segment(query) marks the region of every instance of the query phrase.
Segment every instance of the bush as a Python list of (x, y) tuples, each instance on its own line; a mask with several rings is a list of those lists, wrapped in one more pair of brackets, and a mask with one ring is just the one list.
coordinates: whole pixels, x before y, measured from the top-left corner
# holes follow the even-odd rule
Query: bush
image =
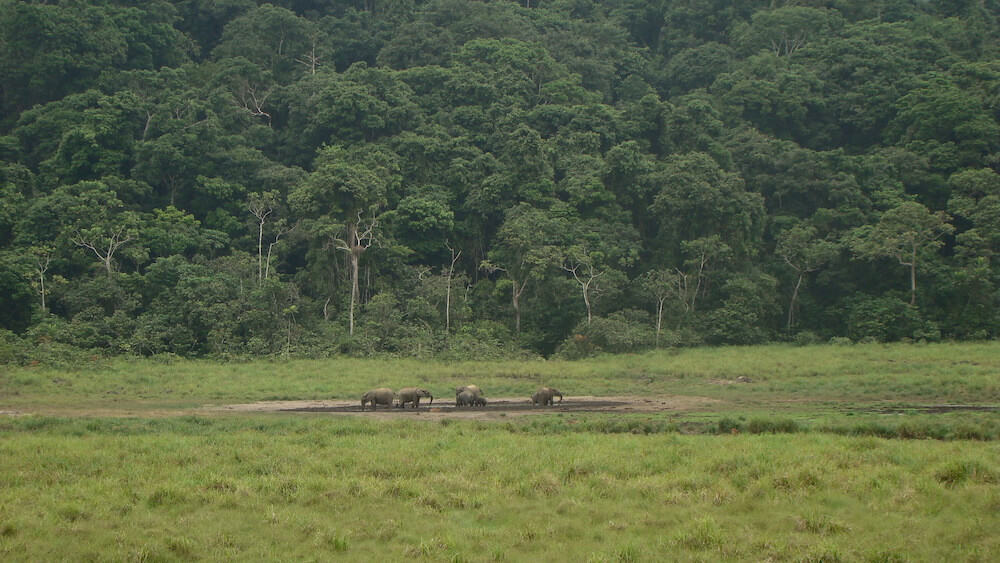
[(857, 341), (866, 342), (887, 342), (907, 339), (937, 341), (941, 339), (940, 330), (936, 324), (923, 318), (918, 308), (894, 296), (861, 296), (848, 302), (848, 328), (850, 336)]
[(793, 420), (789, 419), (751, 419), (745, 428), (748, 432), (756, 434), (769, 433), (792, 433), (799, 432), (801, 429), (799, 424)]
[(625, 353), (641, 351), (652, 348), (656, 341), (655, 329), (648, 314), (642, 311), (629, 310), (616, 312), (604, 317), (594, 317), (590, 323), (582, 322), (575, 328), (572, 335), (565, 339), (556, 352), (556, 357), (562, 359), (577, 359), (587, 357), (600, 352), (615, 353)]
[(806, 330), (807, 331), (801, 331), (795, 334), (794, 339), (794, 343), (799, 346), (803, 346), (814, 345), (820, 343), (820, 337), (815, 332)]
[(24, 357), (23, 353), (25, 344), (18, 336), (11, 331), (0, 329), (0, 364), (20, 364)]

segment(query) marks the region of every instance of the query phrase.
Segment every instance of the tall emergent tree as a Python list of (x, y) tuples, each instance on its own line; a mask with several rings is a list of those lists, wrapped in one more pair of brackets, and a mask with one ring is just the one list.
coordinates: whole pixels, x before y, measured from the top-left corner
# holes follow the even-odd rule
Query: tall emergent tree
[(910, 281), (910, 305), (916, 304), (917, 284), (917, 267), (922, 258), (944, 245), (941, 238), (955, 230), (949, 222), (950, 218), (946, 212), (932, 212), (923, 205), (913, 201), (906, 201), (887, 211), (883, 214), (877, 224), (860, 227), (852, 234), (851, 247), (858, 257), (869, 259), (884, 257), (895, 258), (899, 264), (908, 268)]
[(359, 265), (362, 255), (376, 240), (379, 213), (387, 205), (390, 196), (398, 187), (400, 179), (397, 157), (385, 147), (354, 145), (349, 147), (330, 145), (321, 148), (316, 158), (315, 169), (289, 196), (290, 203), (307, 219), (309, 231), (332, 247), (348, 253), (351, 292), (348, 314), (349, 332), (353, 336), (355, 307), (359, 299)]

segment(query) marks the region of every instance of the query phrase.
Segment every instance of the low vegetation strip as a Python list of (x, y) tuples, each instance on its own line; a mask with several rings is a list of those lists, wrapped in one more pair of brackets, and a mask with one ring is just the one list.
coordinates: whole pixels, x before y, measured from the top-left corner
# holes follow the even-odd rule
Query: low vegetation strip
[(55, 419), (40, 417), (6, 420), (0, 431), (0, 554), (6, 560), (65, 560), (320, 559), (370, 560), (374, 552), (385, 560), (511, 561), (526, 560), (618, 561), (691, 560), (793, 560), (866, 561), (995, 560), (1000, 554), (1000, 541), (993, 532), (1000, 523), (1000, 446), (994, 443), (890, 440), (811, 433), (703, 436), (672, 433), (633, 434), (566, 431), (558, 426), (513, 433), (504, 425), (460, 421), (417, 425), (411, 421), (282, 414), (144, 419)]

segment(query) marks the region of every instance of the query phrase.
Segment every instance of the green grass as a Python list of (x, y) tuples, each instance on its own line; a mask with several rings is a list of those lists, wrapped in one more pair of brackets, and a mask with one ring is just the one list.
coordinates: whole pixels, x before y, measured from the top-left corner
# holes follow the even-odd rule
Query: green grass
[[(541, 384), (556, 386), (568, 395), (673, 394), (706, 396), (748, 406), (805, 400), (814, 403), (887, 403), (891, 404), (1000, 403), (1000, 342), (959, 344), (816, 346), (800, 347), (785, 345), (686, 349), (601, 358), (585, 361), (443, 362), (413, 359), (387, 360), (336, 359), (223, 363), (194, 360), (176, 360), (162, 363), (148, 360), (98, 360), (74, 370), (37, 367), (3, 368), (0, 372), (0, 405), (26, 405), (35, 402), (64, 405), (105, 406), (132, 404), (183, 407), (214, 403), (293, 399), (355, 399), (372, 387), (423, 385), (439, 396), (449, 396), (456, 385), (477, 382), (492, 396), (527, 396)], [(727, 384), (742, 376), (750, 377), (752, 384)]]
[(581, 432), (528, 433), (502, 424), (469, 423), (429, 424), (315, 416), (274, 415), (250, 417), (139, 419), (9, 419), (0, 430), (0, 557), (9, 560), (181, 560), (204, 559), (281, 560), (386, 560), (480, 561), (833, 560), (995, 560), (1000, 554), (1000, 538), (993, 532), (1000, 523), (1000, 443), (883, 440), (822, 434), (693, 436), (668, 433), (642, 435)]
[[(1000, 417), (996, 409), (936, 411), (931, 405), (1000, 405), (1000, 344), (985, 343), (694, 349), (575, 362), (441, 363), (425, 361), (301, 361), (222, 364), (198, 361), (101, 361), (69, 371), (40, 366), (0, 370), (0, 410), (50, 413), (0, 417), (0, 561), (350, 560), (505, 561), (994, 561), (1000, 555)], [(637, 394), (710, 397), (693, 408), (634, 414), (567, 413), (505, 418), (499, 422), (415, 417), (385, 420), (317, 414), (198, 414), (197, 406), (274, 399), (355, 398), (368, 387), (420, 384), (445, 397), (457, 383), (478, 382), (491, 397), (527, 395), (539, 383), (557, 385), (567, 396)]]

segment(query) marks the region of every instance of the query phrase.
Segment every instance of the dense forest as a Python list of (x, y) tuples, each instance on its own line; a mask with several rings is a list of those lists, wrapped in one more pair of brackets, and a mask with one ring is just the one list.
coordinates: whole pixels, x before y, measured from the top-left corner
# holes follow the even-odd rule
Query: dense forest
[(354, 354), (476, 358), (531, 354), (571, 358), (660, 347), (795, 341), (988, 339), (1000, 331), (1000, 87), (1000, 2), (993, 0), (273, 0), (0, 1), (0, 362), (111, 354), (226, 357)]

